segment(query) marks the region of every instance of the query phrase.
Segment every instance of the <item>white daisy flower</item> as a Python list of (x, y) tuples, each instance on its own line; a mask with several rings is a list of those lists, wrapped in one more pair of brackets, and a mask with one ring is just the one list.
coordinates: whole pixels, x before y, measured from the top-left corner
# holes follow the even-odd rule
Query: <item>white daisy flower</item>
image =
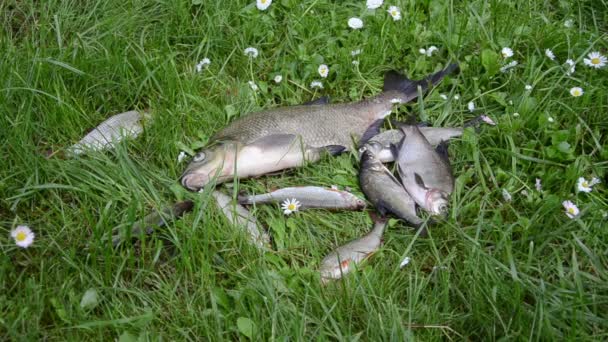
[(251, 81), (248, 81), (248, 83), (250, 87), (253, 91), (257, 91), (259, 89), (257, 85), (256, 86), (255, 82)]
[(427, 50), (427, 56), (431, 56), (433, 52), (437, 51), (439, 49), (435, 46), (430, 46)]
[(512, 199), (512, 197), (510, 193), (504, 188), (502, 190), (502, 195), (503, 199), (507, 202), (510, 202)]
[(323, 85), (321, 81), (315, 80), (310, 83), (310, 88), (316, 88), (323, 89)]
[(180, 151), (180, 153), (179, 153), (177, 158), (177, 162), (180, 163), (185, 159), (187, 155), (184, 151)]
[(572, 28), (574, 25), (574, 21), (571, 19), (567, 19), (566, 21), (565, 19), (564, 26), (567, 28)]
[(583, 177), (580, 177), (577, 181), (577, 191), (579, 192), (583, 192), (588, 193), (592, 191), (592, 187), (588, 181)]
[(251, 58), (255, 58), (257, 57), (259, 53), (257, 49), (253, 47), (248, 47), (244, 50), (244, 54), (249, 57)]
[(584, 93), (583, 89), (579, 87), (574, 87), (569, 90), (570, 94), (575, 97), (579, 97), (583, 95)]
[(288, 215), (299, 210), (300, 206), (301, 206), (300, 202), (294, 198), (292, 199), (287, 199), (282, 203), (281, 208), (286, 216), (287, 215)]
[(518, 62), (515, 60), (514, 60), (500, 68), (500, 71), (503, 73), (507, 72), (509, 69), (513, 68), (518, 65)]
[(326, 78), (328, 76), (329, 70), (328, 66), (324, 64), (321, 64), (318, 68), (318, 72), (321, 77)]
[(16, 245), (20, 247), (25, 248), (29, 247), (34, 241), (35, 235), (28, 226), (22, 225), (18, 225), (15, 229), (11, 231), (11, 236), (15, 241)]
[(426, 55), (427, 52), (426, 49), (422, 48), (420, 49), (419, 50), (420, 54)]
[(515, 117), (519, 117), (520, 114), (518, 112), (514, 112), (516, 113), (513, 113), (514, 118)]
[(274, 80), (275, 83), (279, 84), (282, 80), (283, 79), (282, 75), (279, 74), (275, 76), (273, 80)]
[(209, 58), (204, 58), (198, 63), (197, 63), (196, 67), (196, 71), (199, 72), (200, 72), (205, 68), (211, 63)]
[(444, 94), (440, 94), (439, 97), (444, 100), (447, 100), (448, 98), (448, 96)]
[(400, 268), (402, 268), (408, 265), (410, 262), (411, 261), (410, 257), (408, 257), (406, 256), (401, 262), (400, 264)]
[(598, 52), (592, 52), (588, 54), (589, 58), (585, 58), (584, 60), (584, 64), (591, 67), (597, 68), (601, 68), (605, 66), (607, 64), (608, 60), (605, 56), (602, 55)]
[(555, 56), (553, 52), (551, 51), (553, 50), (547, 49), (545, 51), (545, 55), (551, 60), (555, 60)]
[(541, 192), (542, 191), (542, 187), (541, 180), (540, 178), (536, 178), (535, 181), (535, 187), (538, 192)]
[(387, 12), (388, 12), (395, 22), (396, 21), (401, 20), (401, 12), (398, 6), (390, 6)]
[(357, 49), (352, 51), (351, 52), (351, 56), (355, 57), (356, 56), (360, 54), (361, 54), (362, 50), (361, 49)]
[(455, 96), (454, 94), (454, 99), (457, 100), (461, 99), (460, 98), (460, 97), (457, 93)]
[(525, 196), (528, 196), (528, 193), (526, 189), (522, 189), (520, 193)]
[(260, 10), (264, 11), (265, 10), (271, 5), (272, 1), (273, 0), (256, 0), (256, 7)]
[(552, 117), (548, 117), (547, 121), (548, 119), (548, 122), (553, 123), (554, 122), (554, 118)]
[(503, 47), (501, 51), (503, 58), (508, 58), (513, 56), (514, 54), (512, 49), (508, 47)]
[(525, 90), (530, 91), (533, 89), (532, 85), (528, 85), (528, 84), (524, 86)]
[(352, 63), (353, 65), (358, 66), (360, 64), (359, 60), (353, 60)]
[(590, 186), (593, 186), (597, 184), (601, 183), (601, 180), (595, 177), (593, 177), (589, 183)]
[(383, 0), (367, 0), (366, 4), (368, 9), (374, 9), (378, 8), (383, 5)]
[(361, 29), (363, 26), (363, 21), (360, 19), (355, 17), (348, 19), (348, 26), (353, 29)]
[(567, 59), (565, 63), (566, 65), (567, 63), (566, 75), (571, 75), (575, 70), (575, 62), (571, 59)]
[(578, 207), (572, 202), (568, 200), (567, 201), (563, 201), (562, 204), (566, 211), (566, 215), (570, 218), (572, 219), (579, 215), (580, 211)]
[(467, 105), (467, 107), (471, 113), (472, 112), (475, 110), (475, 105), (473, 101), (470, 101)]

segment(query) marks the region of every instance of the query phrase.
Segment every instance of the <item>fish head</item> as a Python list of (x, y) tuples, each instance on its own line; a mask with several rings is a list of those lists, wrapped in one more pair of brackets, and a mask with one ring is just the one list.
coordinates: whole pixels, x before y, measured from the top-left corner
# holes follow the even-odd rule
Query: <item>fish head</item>
[(188, 166), (180, 178), (181, 184), (186, 188), (192, 191), (198, 191), (213, 180), (217, 182), (223, 181), (222, 177), (226, 177), (232, 169), (231, 165), (236, 151), (236, 145), (232, 143), (225, 143), (202, 149), (197, 152)]
[(443, 215), (443, 216), (447, 215), (449, 207), (449, 201), (448, 196), (445, 192), (435, 189), (431, 189), (427, 191), (425, 198), (425, 204), (428, 209), (432, 215)]

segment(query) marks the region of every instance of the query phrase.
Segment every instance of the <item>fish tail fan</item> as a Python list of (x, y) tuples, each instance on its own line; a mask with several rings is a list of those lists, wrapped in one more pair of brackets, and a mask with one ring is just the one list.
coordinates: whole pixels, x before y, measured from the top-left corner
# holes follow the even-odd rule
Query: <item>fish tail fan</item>
[(390, 71), (385, 74), (383, 92), (398, 91), (401, 95), (400, 102), (407, 102), (417, 97), (418, 93), (418, 86), (420, 86), (422, 91), (426, 91), (430, 87), (437, 84), (447, 75), (458, 70), (458, 64), (453, 63), (449, 65), (444, 69), (434, 74), (432, 74), (420, 80), (411, 80), (404, 76), (394, 71)]

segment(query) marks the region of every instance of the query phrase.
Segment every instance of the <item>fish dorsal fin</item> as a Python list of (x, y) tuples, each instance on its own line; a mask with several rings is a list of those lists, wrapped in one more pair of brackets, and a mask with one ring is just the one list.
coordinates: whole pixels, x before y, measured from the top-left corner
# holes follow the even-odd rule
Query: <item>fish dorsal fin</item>
[(428, 189), (424, 183), (424, 182), (422, 178), (418, 173), (414, 173), (415, 182), (421, 187), (425, 189)]
[(434, 74), (432, 74), (421, 80), (411, 80), (404, 76), (394, 71), (390, 71), (385, 74), (383, 92), (394, 91), (400, 92), (403, 98), (401, 102), (405, 102), (417, 97), (418, 93), (418, 86), (421, 86), (421, 91), (425, 91), (430, 87), (438, 83), (447, 75), (458, 69), (458, 64), (450, 64), (444, 69)]
[(324, 96), (317, 99), (307, 102), (303, 103), (303, 105), (325, 105), (330, 104), (330, 99), (328, 96)]
[(367, 129), (362, 136), (359, 142), (359, 147), (363, 146), (366, 143), (372, 138), (378, 134), (380, 133), (380, 128), (382, 125), (384, 120), (383, 119), (379, 119), (375, 121), (367, 128)]

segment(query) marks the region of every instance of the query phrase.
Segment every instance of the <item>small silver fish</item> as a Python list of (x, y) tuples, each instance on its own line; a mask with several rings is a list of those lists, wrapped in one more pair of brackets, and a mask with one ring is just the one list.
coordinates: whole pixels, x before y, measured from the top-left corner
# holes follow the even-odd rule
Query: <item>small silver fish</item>
[(441, 144), (435, 149), (425, 137), (417, 126), (411, 125), (405, 125), (400, 128), (405, 134), (398, 147), (393, 146), (399, 173), (403, 186), (418, 205), (433, 215), (443, 214), (447, 211), (449, 202), (448, 198), (454, 187), (454, 180), (447, 156), (447, 144)]
[[(377, 153), (376, 155), (381, 161), (385, 163), (394, 161), (394, 156), (390, 149), (390, 144), (398, 144), (403, 137), (403, 132), (399, 129), (393, 129), (391, 130), (387, 130), (371, 138), (370, 141), (374, 141), (380, 143), (384, 148)], [(465, 128), (455, 127), (419, 127), (421, 132), (432, 146), (437, 146), (443, 141), (447, 141), (453, 138), (462, 136)]]
[(86, 135), (77, 143), (68, 148), (68, 152), (77, 155), (85, 153), (89, 150), (102, 150), (112, 148), (116, 144), (125, 138), (136, 138), (143, 130), (142, 120), (152, 117), (147, 113), (141, 113), (137, 111), (129, 111), (123, 113), (117, 114), (104, 121)]
[(245, 205), (282, 202), (291, 199), (297, 199), (301, 205), (301, 209), (308, 209), (315, 208), (335, 210), (339, 209), (352, 210), (361, 210), (365, 208), (366, 204), (364, 200), (347, 191), (343, 191), (331, 188), (327, 188), (315, 186), (303, 186), (299, 187), (291, 187), (279, 189), (268, 193), (257, 195), (247, 195), (239, 196), (238, 200), (240, 204), (247, 204)]
[(362, 237), (349, 242), (344, 245), (339, 247), (324, 258), (321, 262), (320, 268), (321, 280), (323, 283), (340, 278), (354, 269), (355, 265), (361, 262), (378, 250), (382, 243), (382, 236), (387, 224), (387, 220), (378, 218), (372, 216), (374, 223), (373, 229), (368, 233)]
[(368, 199), (376, 208), (379, 213), (383, 215), (390, 213), (418, 228), (424, 221), (416, 215), (416, 204), (403, 186), (383, 164), (376, 156), (377, 152), (383, 148), (378, 142), (370, 141), (361, 148), (362, 152), (359, 174), (359, 182), (362, 190)]
[(244, 228), (254, 244), (258, 247), (264, 249), (270, 247), (270, 237), (264, 229), (260, 227), (255, 217), (246, 209), (237, 203), (233, 203), (232, 197), (226, 195), (219, 191), (213, 191), (212, 195), (215, 199), (218, 206), (231, 224), (235, 226), (239, 226)]

